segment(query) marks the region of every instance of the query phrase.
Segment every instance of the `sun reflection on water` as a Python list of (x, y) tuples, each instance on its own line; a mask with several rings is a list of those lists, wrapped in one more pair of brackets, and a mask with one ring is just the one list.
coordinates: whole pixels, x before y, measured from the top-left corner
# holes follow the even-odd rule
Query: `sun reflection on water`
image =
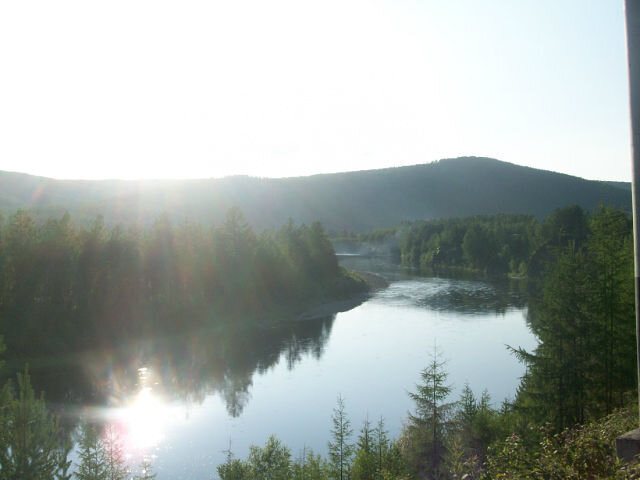
[(117, 427), (117, 431), (121, 433), (121, 441), (126, 456), (131, 459), (143, 457), (153, 452), (166, 437), (166, 431), (170, 424), (179, 414), (178, 407), (169, 403), (153, 389), (154, 386), (150, 370), (145, 367), (138, 369), (139, 383), (139, 391), (133, 396), (124, 402), (122, 406), (111, 410), (108, 421), (111, 425)]
[(138, 449), (145, 449), (157, 446), (163, 440), (166, 420), (166, 407), (153, 393), (151, 387), (145, 387), (135, 397), (130, 406), (123, 409), (122, 416), (122, 421), (126, 424), (127, 439), (127, 443), (131, 448)]

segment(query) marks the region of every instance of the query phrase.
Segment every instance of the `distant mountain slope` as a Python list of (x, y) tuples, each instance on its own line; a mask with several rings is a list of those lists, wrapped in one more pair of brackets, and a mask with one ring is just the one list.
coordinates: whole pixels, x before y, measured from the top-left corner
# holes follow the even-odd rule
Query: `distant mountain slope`
[(330, 229), (366, 230), (396, 225), (403, 220), (425, 219), (505, 212), (534, 214), (541, 219), (558, 207), (575, 203), (590, 211), (602, 203), (631, 211), (631, 191), (604, 182), (592, 181), (557, 173), (520, 166), (487, 158), (463, 157), (414, 166), (290, 178), (272, 179), (240, 176), (217, 179), (136, 182), (112, 180), (104, 181), (86, 181), (56, 180), (0, 171), (0, 209), (6, 214), (21, 208), (29, 208), (38, 217), (61, 215), (66, 209), (77, 222), (89, 221), (101, 213), (108, 223), (149, 222), (166, 210), (173, 218), (220, 222), (231, 205), (238, 205), (256, 228), (279, 226), (290, 217), (297, 222), (321, 221)]
[(623, 189), (628, 190), (632, 189), (631, 188), (631, 182), (611, 181), (605, 181), (604, 183)]

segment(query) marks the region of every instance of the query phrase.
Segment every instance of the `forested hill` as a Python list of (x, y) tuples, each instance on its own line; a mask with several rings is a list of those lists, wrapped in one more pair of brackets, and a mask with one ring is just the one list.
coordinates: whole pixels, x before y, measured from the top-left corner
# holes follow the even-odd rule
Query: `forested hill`
[(308, 224), (318, 219), (329, 229), (365, 230), (394, 226), (405, 220), (426, 219), (512, 212), (532, 214), (541, 219), (558, 207), (575, 203), (589, 211), (602, 203), (626, 210), (631, 208), (631, 191), (606, 182), (592, 181), (553, 172), (524, 167), (488, 158), (463, 157), (414, 166), (277, 179), (257, 178), (242, 176), (213, 179), (170, 181), (82, 181), (58, 180), (0, 171), (0, 213), (9, 214), (20, 208), (28, 208), (36, 218), (48, 218), (68, 211), (77, 222), (92, 221), (98, 215), (103, 215), (107, 224), (137, 222), (148, 223), (165, 211), (175, 219), (187, 218), (197, 221), (221, 223), (230, 206), (238, 206), (255, 228), (277, 227), (289, 219)]

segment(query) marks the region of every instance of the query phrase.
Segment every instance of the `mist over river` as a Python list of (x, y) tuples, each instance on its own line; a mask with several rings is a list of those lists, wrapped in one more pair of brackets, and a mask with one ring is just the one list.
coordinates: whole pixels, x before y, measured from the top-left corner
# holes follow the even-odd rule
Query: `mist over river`
[(142, 457), (151, 457), (158, 480), (218, 478), (215, 467), (224, 461), (229, 448), (237, 458), (245, 458), (250, 444), (263, 445), (272, 433), (291, 449), (295, 459), (305, 445), (326, 456), (332, 412), (338, 395), (342, 395), (355, 433), (367, 415), (373, 423), (383, 416), (392, 438), (398, 435), (412, 403), (406, 392), (414, 390), (436, 344), (443, 356), (453, 390), (451, 400), (457, 400), (466, 381), (478, 396), (486, 388), (496, 404), (513, 397), (524, 368), (504, 345), (534, 349), (536, 341), (526, 324), (526, 296), (519, 282), (423, 277), (403, 271), (383, 260), (348, 256), (340, 258), (344, 266), (385, 276), (389, 285), (349, 311), (226, 339), (208, 338), (204, 335), (167, 340), (170, 360), (158, 354), (138, 355), (139, 364), (132, 366), (137, 376), (127, 402), (112, 402), (77, 411), (113, 425), (122, 433), (130, 464), (137, 465)]

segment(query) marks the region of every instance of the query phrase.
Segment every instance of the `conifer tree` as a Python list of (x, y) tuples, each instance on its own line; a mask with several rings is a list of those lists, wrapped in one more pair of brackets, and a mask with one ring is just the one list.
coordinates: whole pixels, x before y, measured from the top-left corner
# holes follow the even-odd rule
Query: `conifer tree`
[(126, 467), (121, 439), (118, 433), (113, 425), (109, 424), (105, 428), (102, 441), (105, 459), (107, 464), (107, 480), (125, 480), (128, 474), (128, 470)]
[(423, 471), (432, 476), (439, 476), (440, 465), (446, 451), (445, 440), (454, 403), (445, 403), (451, 391), (451, 386), (446, 383), (448, 375), (444, 368), (445, 363), (440, 360), (440, 354), (435, 346), (431, 362), (421, 373), (422, 383), (416, 385), (417, 391), (408, 393), (415, 404), (415, 412), (409, 414), (409, 422), (407, 430), (409, 449), (408, 453), (414, 468), (419, 472)]
[(604, 407), (604, 413), (610, 413), (615, 406), (620, 406), (622, 402), (621, 396), (623, 392), (635, 388), (635, 362), (631, 361), (636, 353), (635, 339), (629, 334), (635, 326), (633, 289), (631, 221), (623, 212), (601, 206), (593, 215), (590, 222), (591, 233), (588, 238), (586, 244), (590, 267), (589, 272), (588, 310), (594, 318), (592, 335), (599, 338), (597, 344), (593, 345), (594, 351), (602, 360), (595, 366), (599, 374), (602, 394), (597, 398)]
[(371, 480), (376, 476), (377, 464), (371, 426), (367, 416), (360, 431), (357, 446), (357, 452), (351, 470), (351, 477), (355, 480)]
[(60, 473), (60, 468), (66, 460), (66, 456), (62, 459), (62, 450), (60, 444), (60, 430), (57, 418), (48, 411), (43, 397), (37, 398), (31, 385), (28, 371), (25, 367), (24, 373), (17, 375), (17, 396), (12, 393), (9, 383), (0, 392), (0, 478), (8, 480), (21, 480), (25, 479), (40, 480), (50, 480)]
[(81, 436), (79, 444), (79, 454), (80, 463), (77, 464), (76, 476), (78, 480), (107, 480), (109, 475), (108, 466), (108, 462), (105, 456), (104, 449), (96, 427), (85, 423), (82, 427)]
[(155, 480), (157, 475), (152, 471), (152, 465), (148, 458), (144, 458), (140, 467), (140, 473), (135, 475), (132, 480)]
[(315, 454), (311, 448), (304, 447), (300, 455), (299, 460), (292, 465), (292, 480), (328, 480), (329, 476), (328, 468), (326, 460), (322, 458), (319, 454)]
[(551, 267), (543, 284), (542, 299), (537, 303), (533, 303), (530, 312), (531, 328), (541, 341), (533, 354), (517, 348), (512, 350), (520, 360), (527, 364), (528, 370), (522, 382), (517, 406), (533, 420), (539, 422), (550, 421), (557, 430), (586, 419), (587, 395), (591, 389), (593, 354), (599, 343), (593, 335), (592, 316), (588, 308), (588, 262), (583, 252), (571, 241), (563, 250)]
[(331, 430), (331, 440), (328, 444), (331, 477), (337, 480), (349, 480), (350, 461), (354, 451), (354, 447), (351, 441), (352, 431), (350, 421), (347, 416), (344, 403), (342, 396), (338, 396), (337, 405), (333, 412), (332, 421), (333, 426)]
[(388, 453), (390, 448), (390, 443), (388, 437), (388, 433), (385, 427), (384, 418), (381, 416), (376, 427), (373, 431), (373, 448), (375, 457), (376, 473), (376, 478), (379, 479), (383, 478), (383, 471), (386, 466)]

